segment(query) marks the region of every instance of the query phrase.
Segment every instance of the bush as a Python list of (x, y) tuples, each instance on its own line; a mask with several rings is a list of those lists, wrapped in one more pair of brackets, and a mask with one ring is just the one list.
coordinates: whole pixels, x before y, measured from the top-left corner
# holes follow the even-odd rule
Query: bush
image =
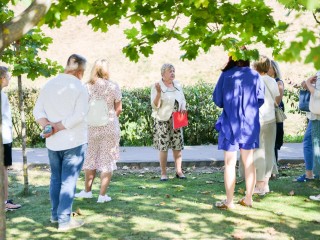
[[(211, 99), (214, 84), (200, 82), (192, 86), (188, 86), (184, 87), (184, 91), (187, 102), (187, 106), (189, 119), (189, 126), (184, 129), (184, 140), (186, 145), (217, 144), (218, 134), (214, 128), (214, 125), (221, 112), (214, 104)], [(151, 116), (150, 88), (144, 88), (140, 89), (123, 89), (123, 111), (120, 116), (121, 136), (120, 146), (151, 146), (153, 141), (153, 120)], [(35, 89), (25, 89), (24, 92), (27, 133), (27, 147), (44, 147), (44, 140), (40, 138), (40, 134), (41, 130), (39, 126), (35, 121), (32, 114), (33, 108), (38, 95), (39, 90)], [(21, 146), (21, 137), (19, 133), (21, 132), (21, 120), (19, 108), (18, 94), (16, 90), (11, 90), (8, 95), (12, 110), (14, 133), (15, 138), (14, 143), (15, 146)], [(297, 89), (290, 91), (286, 89), (285, 94), (287, 110), (291, 112), (300, 113), (297, 107)]]
[[(153, 120), (151, 116), (152, 111), (150, 101), (150, 88), (144, 88), (142, 89), (123, 89), (123, 111), (120, 116), (121, 134), (120, 146), (151, 146), (153, 141)], [(217, 133), (214, 129), (214, 125), (220, 113), (212, 102), (211, 97), (214, 85), (205, 83), (199, 83), (193, 86), (188, 86), (184, 88), (186, 98), (189, 117), (189, 126), (184, 129), (184, 139), (186, 145), (213, 144), (217, 142)], [(44, 140), (40, 138), (41, 129), (34, 119), (32, 113), (34, 105), (39, 93), (39, 89), (25, 89), (24, 94), (27, 131), (27, 147), (44, 147)], [(19, 109), (18, 92), (15, 90), (10, 90), (8, 95), (12, 111), (14, 135), (14, 146), (21, 146), (21, 118)]]
[[(39, 125), (35, 121), (33, 115), (33, 111), (34, 105), (40, 91), (36, 89), (24, 89), (23, 94), (25, 101), (24, 108), (26, 120), (27, 144), (28, 147), (44, 147), (44, 140), (40, 136), (41, 129)], [(22, 146), (21, 127), (21, 116), (19, 108), (19, 98), (17, 90), (11, 90), (7, 93), (9, 100), (10, 104), (12, 113), (13, 127), (13, 133), (14, 139), (13, 144), (15, 147)]]
[[(189, 126), (184, 129), (184, 140), (186, 145), (216, 144), (217, 140), (217, 133), (214, 129), (214, 125), (220, 113), (220, 112), (212, 102), (211, 98), (214, 85), (206, 83), (198, 83), (197, 85), (184, 87), (184, 91), (187, 103), (189, 122)], [(152, 145), (153, 133), (153, 120), (151, 116), (152, 109), (150, 99), (150, 88), (142, 88), (144, 89), (123, 90), (123, 111), (120, 116), (121, 130), (121, 146), (148, 146)]]

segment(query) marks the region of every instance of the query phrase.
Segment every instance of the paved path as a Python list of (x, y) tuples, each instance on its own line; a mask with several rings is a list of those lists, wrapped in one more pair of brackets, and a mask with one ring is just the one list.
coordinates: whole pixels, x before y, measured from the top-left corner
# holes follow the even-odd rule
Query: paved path
[[(216, 145), (203, 145), (199, 146), (185, 146), (183, 153), (183, 166), (219, 166), (223, 165), (223, 151), (218, 150)], [(147, 166), (159, 166), (158, 151), (150, 147), (121, 147), (119, 166), (130, 165), (136, 165), (140, 167)], [(279, 163), (299, 163), (303, 162), (303, 154), (302, 143), (288, 143), (283, 146), (279, 152)], [(44, 148), (27, 149), (27, 160), (29, 164), (48, 164), (48, 159), (47, 150)], [(22, 164), (22, 156), (21, 149), (13, 149), (13, 160), (14, 164)], [(169, 163), (172, 164), (173, 160), (171, 151), (169, 151), (168, 158)]]

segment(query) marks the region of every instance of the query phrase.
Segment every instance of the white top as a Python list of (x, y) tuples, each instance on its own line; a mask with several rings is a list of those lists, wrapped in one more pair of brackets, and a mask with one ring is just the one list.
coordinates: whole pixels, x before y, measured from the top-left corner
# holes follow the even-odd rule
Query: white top
[[(306, 115), (309, 120), (320, 120), (320, 115), (312, 113), (313, 112), (307, 112)], [(320, 81), (317, 80), (316, 83), (315, 88), (316, 88), (314, 92), (314, 97), (316, 98), (320, 98)]]
[(260, 122), (261, 124), (265, 124), (270, 123), (275, 121), (275, 98), (280, 95), (278, 85), (275, 80), (271, 77), (267, 75), (262, 75), (261, 78), (263, 81), (265, 85), (265, 96), (264, 103), (259, 109)]
[(161, 121), (165, 121), (169, 120), (170, 116), (171, 116), (174, 109), (174, 104), (176, 100), (179, 104), (179, 111), (184, 110), (186, 110), (186, 102), (184, 94), (181, 86), (178, 81), (175, 80), (173, 81), (174, 89), (169, 89), (171, 88), (166, 87), (162, 80), (158, 82), (160, 84), (161, 90), (161, 101), (159, 109), (153, 102), (157, 94), (157, 91), (155, 87), (155, 84), (152, 85), (151, 90), (151, 97), (152, 113), (152, 117), (153, 117)]
[(72, 75), (63, 73), (47, 82), (41, 90), (33, 111), (33, 114), (36, 120), (41, 118), (45, 118), (54, 123), (61, 121), (66, 129), (62, 130), (46, 139), (46, 147), (51, 150), (56, 151), (70, 149), (81, 145), (87, 143), (87, 126), (86, 117), (88, 110), (88, 94), (86, 89), (78, 78)]
[(10, 106), (7, 95), (2, 91), (1, 92), (1, 98), (2, 116), (2, 136), (3, 144), (7, 144), (12, 142), (13, 141), (12, 136), (12, 118)]

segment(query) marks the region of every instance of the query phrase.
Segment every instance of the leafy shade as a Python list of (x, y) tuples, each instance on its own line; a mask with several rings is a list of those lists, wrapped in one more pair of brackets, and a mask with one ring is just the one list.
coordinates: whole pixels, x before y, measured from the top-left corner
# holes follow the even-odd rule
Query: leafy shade
[(13, 66), (12, 73), (13, 76), (18, 76), (26, 73), (28, 79), (34, 80), (40, 76), (49, 77), (56, 74), (58, 72), (64, 70), (58, 63), (47, 58), (43, 60), (39, 55), (39, 51), (45, 51), (48, 49), (48, 45), (52, 43), (52, 39), (50, 37), (46, 37), (39, 28), (35, 28), (27, 33), (21, 40), (16, 42), (5, 49), (2, 56), (2, 61), (7, 63)]
[(273, 48), (273, 54), (277, 55), (282, 47), (282, 42), (277, 38), (279, 31), (284, 31), (288, 25), (282, 22), (275, 22), (271, 15), (272, 9), (265, 5), (264, 1), (248, 0), (237, 1), (238, 3), (222, 0), (215, 1), (203, 0), (192, 0), (188, 1), (178, 0), (155, 0), (151, 1), (139, 0), (110, 0), (106, 1), (96, 0), (79, 0), (75, 1), (55, 1), (52, 5), (49, 12), (43, 22), (52, 27), (60, 27), (62, 21), (66, 20), (68, 16), (82, 14), (93, 17), (88, 22), (94, 30), (107, 31), (109, 26), (120, 23), (121, 19), (127, 19), (132, 23), (132, 27), (124, 31), (130, 43), (122, 49), (124, 53), (130, 60), (137, 62), (141, 54), (147, 57), (153, 53), (153, 46), (157, 43), (175, 39), (180, 43), (180, 47), (184, 53), (180, 58), (191, 60), (196, 58), (201, 51), (208, 52), (212, 46), (222, 46), (235, 59), (243, 58), (247, 59), (251, 58), (255, 59), (259, 56), (257, 51), (253, 50), (244, 54), (240, 50), (240, 46), (261, 43), (268, 48)]

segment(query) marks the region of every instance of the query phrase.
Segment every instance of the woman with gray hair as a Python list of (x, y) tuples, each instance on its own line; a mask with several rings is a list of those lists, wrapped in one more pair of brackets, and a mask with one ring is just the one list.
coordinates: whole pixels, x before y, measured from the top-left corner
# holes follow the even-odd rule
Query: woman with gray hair
[(182, 156), (181, 151), (184, 147), (182, 128), (174, 129), (173, 126), (172, 113), (176, 111), (181, 111), (184, 115), (186, 112), (186, 100), (181, 86), (178, 81), (175, 80), (175, 67), (171, 64), (164, 64), (161, 68), (161, 73), (162, 79), (154, 84), (151, 88), (151, 94), (152, 116), (154, 119), (154, 147), (159, 150), (161, 173), (160, 181), (167, 181), (168, 179), (166, 167), (167, 163), (168, 149), (171, 148), (173, 152), (173, 156), (175, 163), (176, 177), (180, 179), (186, 179), (182, 171)]

